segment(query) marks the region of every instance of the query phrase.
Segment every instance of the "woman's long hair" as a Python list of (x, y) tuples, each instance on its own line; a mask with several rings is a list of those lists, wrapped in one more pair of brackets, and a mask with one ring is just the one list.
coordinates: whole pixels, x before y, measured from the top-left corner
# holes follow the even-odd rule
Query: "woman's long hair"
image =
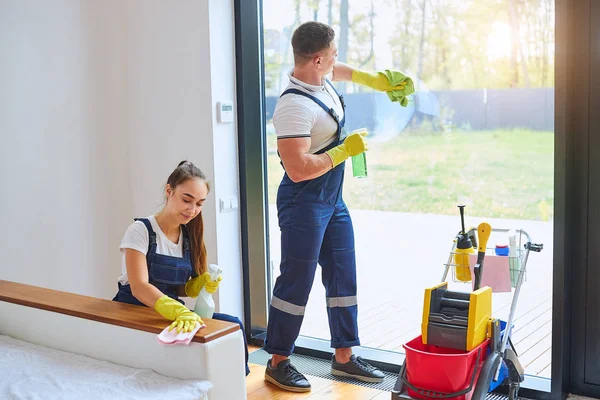
[[(192, 263), (194, 269), (199, 276), (207, 271), (207, 253), (204, 241), (204, 227), (203, 223), (202, 212), (200, 212), (195, 218), (188, 222), (187, 227), (190, 239)], [(179, 163), (177, 167), (170, 175), (167, 182), (173, 190), (179, 185), (190, 179), (201, 179), (206, 185), (209, 192), (210, 190), (209, 182), (207, 182), (205, 174), (191, 162), (183, 160)]]

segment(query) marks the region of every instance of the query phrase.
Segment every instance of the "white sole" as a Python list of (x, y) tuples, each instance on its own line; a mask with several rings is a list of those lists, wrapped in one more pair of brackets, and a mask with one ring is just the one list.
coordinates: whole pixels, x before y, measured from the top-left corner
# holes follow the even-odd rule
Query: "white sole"
[(287, 391), (299, 393), (302, 393), (311, 391), (311, 387), (305, 388), (294, 387), (281, 384), (269, 375), (265, 374), (264, 379), (268, 382), (278, 387)]
[(360, 380), (361, 381), (371, 383), (379, 383), (383, 382), (384, 378), (374, 378), (357, 375), (350, 374), (343, 371), (332, 369), (331, 371), (334, 376), (344, 377), (348, 377)]

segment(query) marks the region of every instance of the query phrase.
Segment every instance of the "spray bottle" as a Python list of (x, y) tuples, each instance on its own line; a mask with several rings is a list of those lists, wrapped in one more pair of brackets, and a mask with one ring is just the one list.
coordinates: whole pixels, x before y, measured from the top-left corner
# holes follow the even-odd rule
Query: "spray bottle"
[(509, 267), (511, 282), (512, 287), (516, 287), (520, 272), (520, 262), (519, 251), (517, 243), (517, 233), (513, 228), (508, 232), (509, 244)]
[[(195, 307), (194, 312), (202, 318), (212, 318), (214, 313), (215, 305), (213, 298), (211, 294), (207, 292), (205, 287), (203, 287), (199, 294), (197, 298)], [(208, 271), (212, 280), (216, 280), (222, 274), (222, 270), (215, 264), (209, 264)]]
[(467, 282), (471, 281), (471, 275), (469, 267), (469, 254), (474, 254), (475, 252), (471, 239), (465, 229), (464, 218), (464, 211), (465, 205), (457, 205), (460, 211), (462, 231), (458, 233), (455, 239), (456, 243), (456, 247), (454, 256), (454, 260), (457, 281)]

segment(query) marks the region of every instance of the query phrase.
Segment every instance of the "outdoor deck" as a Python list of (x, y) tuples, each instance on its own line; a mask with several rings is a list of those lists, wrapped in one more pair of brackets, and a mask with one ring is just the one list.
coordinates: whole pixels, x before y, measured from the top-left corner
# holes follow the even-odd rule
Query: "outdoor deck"
[[(353, 219), (356, 239), (360, 337), (363, 346), (398, 352), (403, 352), (402, 345), (420, 334), (424, 289), (441, 281), (444, 265), (448, 258), (454, 236), (460, 228), (460, 217), (360, 210), (350, 210)], [(523, 229), (530, 234), (534, 242), (545, 244), (542, 253), (530, 253), (527, 269), (527, 280), (523, 285), (516, 310), (512, 340), (527, 374), (550, 378), (551, 352), (552, 286), (552, 222), (523, 221), (486, 219), (493, 227)], [(300, 335), (330, 339), (325, 303), (325, 295), (318, 267)], [(280, 240), (275, 209), (271, 207), (270, 219), (271, 253), (275, 277), (279, 275)], [(499, 293), (493, 296), (494, 317), (507, 320), (513, 294)], [(470, 291), (470, 284), (452, 282), (452, 277), (449, 273), (450, 289)], [(466, 220), (467, 226), (477, 226), (484, 219), (472, 217)], [(492, 246), (503, 238), (493, 235), (487, 246)]]

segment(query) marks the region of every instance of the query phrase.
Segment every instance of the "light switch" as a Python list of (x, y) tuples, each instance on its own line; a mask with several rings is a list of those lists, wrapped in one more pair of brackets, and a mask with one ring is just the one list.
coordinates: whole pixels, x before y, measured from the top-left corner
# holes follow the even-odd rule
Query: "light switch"
[(239, 204), (238, 199), (236, 196), (227, 196), (229, 197), (224, 197), (219, 199), (219, 209), (221, 213), (229, 212), (235, 210), (239, 208)]
[(222, 102), (217, 102), (217, 121), (220, 123), (228, 123), (233, 122), (234, 118), (233, 102), (229, 101)]

